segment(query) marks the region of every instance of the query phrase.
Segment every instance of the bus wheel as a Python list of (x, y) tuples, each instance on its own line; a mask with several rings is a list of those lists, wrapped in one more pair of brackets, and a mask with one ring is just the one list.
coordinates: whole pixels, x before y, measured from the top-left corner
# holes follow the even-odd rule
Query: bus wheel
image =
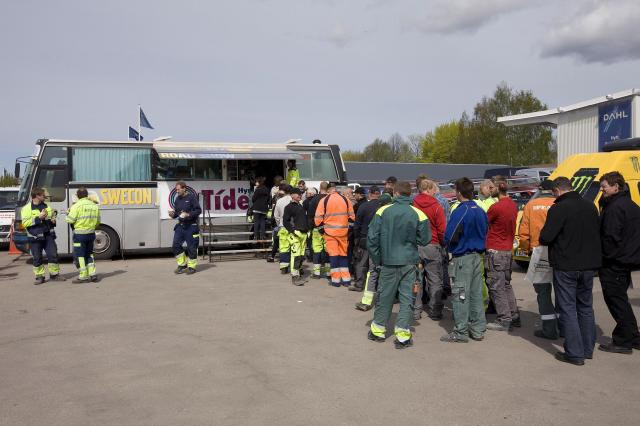
[(114, 230), (104, 225), (99, 225), (96, 229), (96, 238), (94, 244), (94, 254), (96, 259), (101, 260), (105, 260), (113, 258), (119, 250), (119, 240), (118, 236)]

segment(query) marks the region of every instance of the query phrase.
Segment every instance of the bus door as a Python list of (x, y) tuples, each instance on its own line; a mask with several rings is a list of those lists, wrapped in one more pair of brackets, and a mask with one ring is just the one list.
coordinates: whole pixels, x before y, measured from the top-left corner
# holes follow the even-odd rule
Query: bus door
[(44, 188), (47, 196), (46, 202), (57, 214), (57, 221), (55, 230), (57, 239), (56, 240), (59, 253), (64, 254), (70, 253), (69, 228), (65, 220), (69, 204), (68, 189), (69, 176), (68, 163), (67, 147), (55, 147), (51, 146), (46, 148), (41, 158), (33, 184), (33, 188), (38, 187)]

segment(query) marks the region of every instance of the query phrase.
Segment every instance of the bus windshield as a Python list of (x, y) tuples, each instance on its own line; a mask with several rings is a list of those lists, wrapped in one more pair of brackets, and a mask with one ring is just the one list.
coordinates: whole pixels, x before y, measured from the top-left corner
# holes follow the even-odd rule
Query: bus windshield
[(313, 152), (298, 152), (302, 157), (302, 159), (296, 161), (296, 165), (300, 173), (300, 177), (305, 180), (314, 181), (337, 181), (338, 177), (335, 163), (331, 151), (327, 150), (320, 150)]
[(0, 193), (0, 210), (13, 210), (17, 207), (18, 192), (17, 190), (13, 191), (6, 191), (2, 190)]

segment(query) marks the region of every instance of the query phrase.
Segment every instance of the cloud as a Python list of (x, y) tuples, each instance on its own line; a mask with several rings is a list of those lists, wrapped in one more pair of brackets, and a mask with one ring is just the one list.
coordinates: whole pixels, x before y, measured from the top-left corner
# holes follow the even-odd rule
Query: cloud
[(323, 40), (330, 43), (339, 48), (343, 48), (352, 41), (356, 38), (354, 34), (342, 25), (338, 24), (332, 29), (328, 35), (322, 37)]
[(533, 3), (531, 0), (484, 0), (480, 2), (476, 0), (435, 0), (427, 3), (429, 10), (428, 15), (411, 19), (410, 25), (423, 32), (444, 34), (461, 33), (473, 33), (486, 24), (500, 16), (524, 8)]
[(590, 63), (600, 62), (606, 64), (623, 61), (640, 59), (640, 32), (637, 25), (640, 20), (640, 0), (601, 0), (597, 2), (591, 2), (575, 15), (560, 23), (558, 28), (550, 31), (544, 39), (541, 53), (541, 57), (555, 57), (572, 56), (583, 62)]

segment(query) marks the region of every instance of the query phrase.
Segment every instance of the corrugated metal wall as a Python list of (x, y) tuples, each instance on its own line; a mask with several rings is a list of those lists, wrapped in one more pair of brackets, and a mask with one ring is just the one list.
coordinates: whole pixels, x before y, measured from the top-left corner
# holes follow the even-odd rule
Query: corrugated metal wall
[(632, 137), (640, 137), (640, 96), (635, 96), (632, 105)]
[(557, 131), (558, 151), (558, 165), (568, 156), (579, 153), (594, 152), (598, 152), (598, 106), (568, 112), (559, 115), (559, 119)]

